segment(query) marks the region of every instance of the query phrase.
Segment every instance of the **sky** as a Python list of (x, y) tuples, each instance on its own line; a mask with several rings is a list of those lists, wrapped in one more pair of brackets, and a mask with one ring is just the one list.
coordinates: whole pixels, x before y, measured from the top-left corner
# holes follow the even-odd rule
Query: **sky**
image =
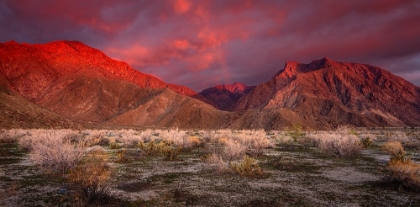
[(197, 92), (212, 86), (237, 82), (254, 85), (268, 81), (274, 74), (283, 69), (285, 61), (296, 61), (306, 63), (325, 57), (336, 61), (364, 63), (381, 67), (419, 86), (420, 80), (420, 1), (414, 0), (274, 0), (84, 0), (58, 1), (54, 0), (0, 0), (0, 43), (14, 40), (21, 43), (45, 43), (60, 40), (77, 40), (102, 51), (112, 58), (126, 62), (140, 72), (153, 75), (166, 82), (190, 87)]

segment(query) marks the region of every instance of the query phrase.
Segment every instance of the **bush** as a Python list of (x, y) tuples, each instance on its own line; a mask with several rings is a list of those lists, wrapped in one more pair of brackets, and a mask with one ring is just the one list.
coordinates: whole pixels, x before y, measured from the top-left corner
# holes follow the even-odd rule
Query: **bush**
[(112, 149), (120, 149), (121, 147), (118, 143), (114, 142), (110, 142), (112, 143), (109, 143), (109, 148)]
[(369, 148), (373, 142), (369, 136), (368, 137), (362, 138), (360, 142), (361, 146), (363, 146), (363, 148)]
[(107, 182), (111, 175), (111, 169), (106, 163), (106, 155), (101, 156), (96, 154), (87, 154), (82, 161), (78, 163), (76, 167), (70, 171), (67, 177), (76, 187), (75, 196), (78, 203), (85, 206), (92, 205), (99, 205), (108, 202), (111, 200), (109, 188), (107, 186)]
[(74, 168), (76, 165), (82, 158), (85, 152), (86, 144), (82, 142), (72, 144), (69, 140), (63, 143), (61, 138), (53, 137), (48, 135), (37, 137), (26, 137), (20, 140), (20, 144), (26, 146), (30, 149), (30, 158), (33, 162), (36, 165), (42, 170), (47, 173), (56, 173), (60, 172), (64, 174), (69, 170)]
[(391, 155), (390, 159), (388, 163), (387, 169), (388, 173), (387, 178), (393, 183), (400, 187), (406, 188), (411, 190), (420, 191), (420, 165), (412, 162), (406, 155), (406, 153), (401, 143), (394, 141), (392, 142), (387, 142), (382, 148)]
[(252, 177), (257, 176), (261, 176), (263, 173), (262, 169), (260, 167), (256, 161), (256, 160), (246, 155), (243, 158), (243, 160), (237, 163), (235, 162), (231, 163), (230, 166), (233, 171), (242, 176)]
[(390, 164), (391, 164), (395, 162), (401, 162), (403, 163), (408, 162), (406, 163), (410, 162), (410, 158), (406, 157), (406, 153), (401, 143), (396, 141), (391, 141), (393, 142), (388, 142), (383, 145), (382, 149), (392, 156), (390, 158)]
[(208, 164), (212, 165), (213, 166), (217, 169), (218, 172), (223, 173), (227, 172), (231, 169), (228, 168), (228, 165), (220, 155), (212, 154), (208, 154), (203, 156), (202, 155), (201, 159)]
[(300, 137), (304, 136), (304, 133), (302, 131), (302, 125), (300, 124), (293, 124), (291, 128), (291, 130), (290, 128), (287, 134), (296, 142), (297, 142)]
[(138, 143), (138, 147), (143, 150), (144, 150), (147, 156), (155, 155), (161, 152), (162, 152), (162, 148), (166, 145), (168, 144), (164, 142), (149, 141), (151, 142), (145, 143), (141, 141)]
[(397, 185), (397, 187), (401, 187), (412, 190), (416, 191), (420, 191), (420, 166), (417, 164), (410, 162), (394, 161), (389, 163), (387, 167), (388, 175), (388, 179), (393, 183)]
[(123, 148), (125, 149), (122, 149), (116, 152), (117, 157), (117, 161), (115, 162), (120, 163), (126, 163), (131, 161), (126, 157), (126, 155), (127, 149)]
[(231, 161), (232, 160), (237, 159), (241, 157), (245, 154), (246, 147), (241, 143), (237, 141), (231, 139), (227, 139), (229, 140), (226, 140), (225, 145), (223, 151), (223, 157)]
[(360, 153), (361, 149), (361, 147), (359, 144), (359, 139), (354, 135), (349, 135), (338, 134), (334, 135), (330, 135), (318, 140), (318, 146), (325, 154), (338, 156), (342, 157), (346, 157), (353, 156)]
[(179, 151), (180, 153), (180, 148), (173, 146), (166, 146), (161, 149), (162, 154), (165, 156), (165, 160), (172, 161), (176, 160), (177, 158), (178, 160)]

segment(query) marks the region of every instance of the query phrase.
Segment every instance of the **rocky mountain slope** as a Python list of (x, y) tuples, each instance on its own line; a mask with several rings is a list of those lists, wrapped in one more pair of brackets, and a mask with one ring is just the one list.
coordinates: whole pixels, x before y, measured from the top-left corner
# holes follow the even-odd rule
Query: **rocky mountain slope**
[(389, 126), (420, 125), (420, 88), (401, 78), (394, 75), (389, 72), (378, 67), (364, 64), (336, 62), (325, 58), (306, 64), (294, 62), (287, 62), (283, 70), (279, 71), (271, 80), (258, 86), (248, 94), (242, 97), (233, 107), (235, 111), (271, 109), (282, 108), (291, 109), (309, 122), (318, 122), (322, 119), (327, 119), (327, 125), (338, 125), (344, 123), (360, 126)]
[(244, 84), (235, 82), (234, 84), (226, 85), (219, 85), (214, 87), (208, 88), (199, 93), (201, 95), (209, 100), (213, 103), (216, 108), (229, 111), (239, 98), (247, 94), (255, 88), (255, 86), (247, 86)]
[(41, 107), (31, 102), (14, 91), (9, 89), (9, 85), (2, 75), (0, 73), (0, 128), (68, 128), (80, 128), (83, 126), (68, 119), (66, 119), (55, 113)]
[[(100, 124), (127, 112), (140, 107), (144, 104), (153, 101), (155, 97), (171, 88), (183, 89), (183, 91), (178, 90), (179, 93), (187, 91), (183, 94), (194, 96), (198, 93), (191, 93), (191, 90), (186, 87), (171, 86), (150, 75), (143, 74), (131, 68), (125, 63), (111, 59), (98, 50), (89, 47), (79, 42), (61, 41), (40, 45), (19, 44), (15, 42), (10, 42), (0, 45), (0, 62), (2, 81), (7, 88), (26, 98), (33, 103), (66, 119), (89, 124)], [(218, 114), (217, 110), (201, 101), (174, 92), (173, 97), (191, 100), (198, 108), (202, 107), (214, 110), (213, 114)], [(180, 105), (181, 109), (174, 109), (188, 112), (191, 108), (182, 109), (185, 105)], [(140, 126), (145, 123), (137, 121), (135, 126)], [(138, 117), (144, 116), (144, 112), (139, 112)], [(167, 104), (165, 107), (172, 108), (175, 107)], [(169, 110), (163, 107), (157, 110)]]

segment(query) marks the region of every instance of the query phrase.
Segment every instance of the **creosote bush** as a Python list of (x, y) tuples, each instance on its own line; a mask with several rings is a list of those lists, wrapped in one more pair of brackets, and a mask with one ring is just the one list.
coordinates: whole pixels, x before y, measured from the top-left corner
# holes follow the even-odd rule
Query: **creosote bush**
[(400, 188), (402, 187), (408, 189), (420, 192), (420, 165), (416, 163), (412, 162), (410, 158), (406, 156), (406, 153), (401, 143), (394, 141), (392, 142), (387, 142), (383, 147), (384, 150), (390, 154), (390, 159), (388, 163), (387, 168), (388, 174), (386, 178), (396, 185)]
[(263, 173), (262, 169), (260, 167), (255, 159), (246, 155), (245, 155), (241, 161), (239, 162), (232, 162), (230, 165), (231, 169), (236, 173), (242, 176), (253, 177), (257, 176), (261, 176)]
[(297, 123), (298, 124), (293, 124), (291, 128), (291, 130), (290, 128), (287, 134), (296, 142), (297, 142), (300, 137), (304, 136), (302, 125)]
[(382, 148), (385, 151), (389, 154), (391, 155), (389, 164), (390, 163), (399, 162), (408, 163), (410, 162), (410, 158), (406, 156), (406, 153), (401, 143), (396, 141), (392, 141), (384, 144)]
[(107, 182), (110, 178), (111, 174), (111, 168), (106, 164), (107, 156), (106, 154), (101, 155), (99, 154), (87, 154), (78, 164), (75, 168), (71, 170), (67, 176), (70, 182), (75, 185), (75, 197), (78, 204), (88, 206), (94, 205), (99, 206), (105, 203), (111, 202), (112, 197), (110, 195), (110, 191)]
[(361, 146), (364, 148), (369, 148), (373, 142), (371, 138), (368, 136), (369, 137), (362, 138), (360, 141)]

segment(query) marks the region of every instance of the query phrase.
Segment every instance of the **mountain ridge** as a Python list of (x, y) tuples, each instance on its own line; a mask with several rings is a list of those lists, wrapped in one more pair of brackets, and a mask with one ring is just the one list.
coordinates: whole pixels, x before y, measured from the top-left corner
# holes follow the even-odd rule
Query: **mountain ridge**
[[(1, 99), (8, 104), (4, 105), (1, 112), (5, 114), (15, 113), (32, 114), (22, 108), (26, 104), (43, 115), (42, 119), (30, 118), (34, 122), (45, 122), (49, 124), (34, 124), (34, 126), (52, 126), (52, 120), (61, 120), (61, 126), (105, 126), (203, 128), (249, 128), (282, 129), (296, 123), (300, 123), (310, 129), (330, 129), (342, 125), (365, 126), (420, 126), (420, 88), (397, 76), (381, 68), (365, 64), (339, 62), (324, 58), (306, 64), (293, 61), (286, 62), (283, 68), (274, 74), (271, 79), (255, 86), (247, 86), (242, 83), (215, 86), (198, 93), (184, 86), (168, 84), (151, 75), (144, 74), (132, 68), (125, 62), (114, 60), (98, 50), (77, 41), (57, 41), (52, 43), (31, 45), (14, 42), (0, 43), (0, 82), (3, 89)], [(18, 126), (22, 119), (14, 120), (12, 115), (8, 121)], [(13, 100), (18, 110), (13, 108)], [(32, 125), (28, 123), (23, 126)]]

